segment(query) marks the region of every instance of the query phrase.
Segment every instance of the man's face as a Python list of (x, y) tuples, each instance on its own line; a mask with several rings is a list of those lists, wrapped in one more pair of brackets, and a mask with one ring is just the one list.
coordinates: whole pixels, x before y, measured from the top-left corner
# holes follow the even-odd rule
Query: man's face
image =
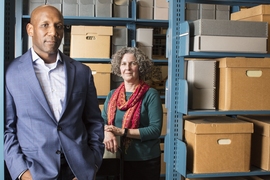
[(57, 53), (59, 47), (62, 40), (63, 35), (64, 31), (64, 26), (62, 17), (57, 10), (51, 7), (46, 7), (39, 9), (35, 12), (33, 14), (31, 18), (31, 22), (27, 25), (27, 29), (28, 35), (32, 37), (33, 47), (36, 53), (42, 57), (45, 56), (51, 55)]

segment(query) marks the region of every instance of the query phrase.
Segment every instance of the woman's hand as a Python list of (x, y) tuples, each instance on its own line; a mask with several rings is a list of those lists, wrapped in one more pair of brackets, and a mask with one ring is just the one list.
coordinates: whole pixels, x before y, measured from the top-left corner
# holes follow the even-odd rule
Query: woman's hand
[(104, 129), (104, 130), (108, 132), (112, 132), (115, 136), (123, 136), (124, 132), (124, 129), (122, 129), (112, 125), (106, 125)]
[(113, 153), (116, 153), (119, 145), (118, 146), (117, 141), (115, 135), (111, 132), (105, 130), (104, 134), (105, 134), (104, 140), (103, 142), (105, 145), (106, 150), (107, 150)]

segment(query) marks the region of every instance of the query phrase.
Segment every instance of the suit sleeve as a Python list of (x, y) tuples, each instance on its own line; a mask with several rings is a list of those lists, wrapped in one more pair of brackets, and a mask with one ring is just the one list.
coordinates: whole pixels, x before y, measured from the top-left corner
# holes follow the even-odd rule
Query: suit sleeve
[(93, 151), (95, 155), (95, 161), (97, 166), (100, 167), (102, 162), (104, 151), (104, 146), (103, 142), (104, 138), (104, 121), (102, 117), (101, 116), (101, 112), (99, 108), (99, 105), (95, 86), (93, 77), (90, 68), (89, 71), (89, 80), (87, 96), (86, 105), (84, 111), (85, 118), (84, 119), (88, 134), (89, 140), (88, 138), (88, 143), (90, 147)]
[(16, 133), (17, 131), (16, 127), (17, 127), (16, 109), (14, 103), (12, 96), (9, 91), (7, 87), (5, 87), (5, 107), (6, 107), (5, 111), (4, 134), (4, 154), (6, 163), (12, 177), (12, 179), (14, 179), (18, 178), (21, 173), (28, 169), (26, 162), (24, 160), (24, 156), (20, 148)]

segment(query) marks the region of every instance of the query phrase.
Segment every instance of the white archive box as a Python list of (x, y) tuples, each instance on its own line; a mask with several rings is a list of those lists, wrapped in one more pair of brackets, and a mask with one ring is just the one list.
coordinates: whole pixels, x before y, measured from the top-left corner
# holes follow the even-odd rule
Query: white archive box
[(62, 8), (63, 0), (46, 0), (46, 4), (56, 7), (60, 12), (62, 12)]
[(197, 52), (228, 52), (249, 53), (266, 53), (267, 51), (267, 38), (263, 37), (240, 37), (220, 36), (203, 36), (199, 35), (197, 36), (191, 37), (190, 49)]
[(187, 63), (187, 71), (188, 93), (188, 105), (190, 109), (216, 109), (216, 76), (217, 62), (214, 60), (198, 60), (194, 59), (196, 60), (188, 60)]
[(94, 17), (95, 15), (95, 0), (79, 0), (79, 16), (83, 16)]
[(169, 12), (169, 4), (167, 0), (154, 0), (154, 19), (163, 20), (168, 20)]
[(113, 0), (95, 0), (95, 9), (96, 17), (112, 17), (112, 8)]
[(117, 17), (128, 18), (129, 16), (129, 5), (130, 1), (128, 0), (114, 0), (113, 5), (113, 17)]
[(136, 42), (140, 43), (141, 46), (152, 46), (153, 44), (153, 28), (137, 28), (136, 33)]
[(37, 7), (41, 5), (45, 4), (45, 0), (29, 0), (29, 13), (30, 15), (32, 11)]
[(79, 5), (77, 1), (78, 0), (63, 0), (63, 13), (62, 11), (63, 16), (79, 16)]

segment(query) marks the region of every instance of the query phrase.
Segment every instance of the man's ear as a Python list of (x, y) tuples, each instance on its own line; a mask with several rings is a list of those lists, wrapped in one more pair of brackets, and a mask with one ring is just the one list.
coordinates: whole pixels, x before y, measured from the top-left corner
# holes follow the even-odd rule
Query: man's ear
[(26, 27), (27, 32), (28, 36), (31, 36), (32, 38), (33, 34), (33, 25), (29, 23), (28, 23)]

